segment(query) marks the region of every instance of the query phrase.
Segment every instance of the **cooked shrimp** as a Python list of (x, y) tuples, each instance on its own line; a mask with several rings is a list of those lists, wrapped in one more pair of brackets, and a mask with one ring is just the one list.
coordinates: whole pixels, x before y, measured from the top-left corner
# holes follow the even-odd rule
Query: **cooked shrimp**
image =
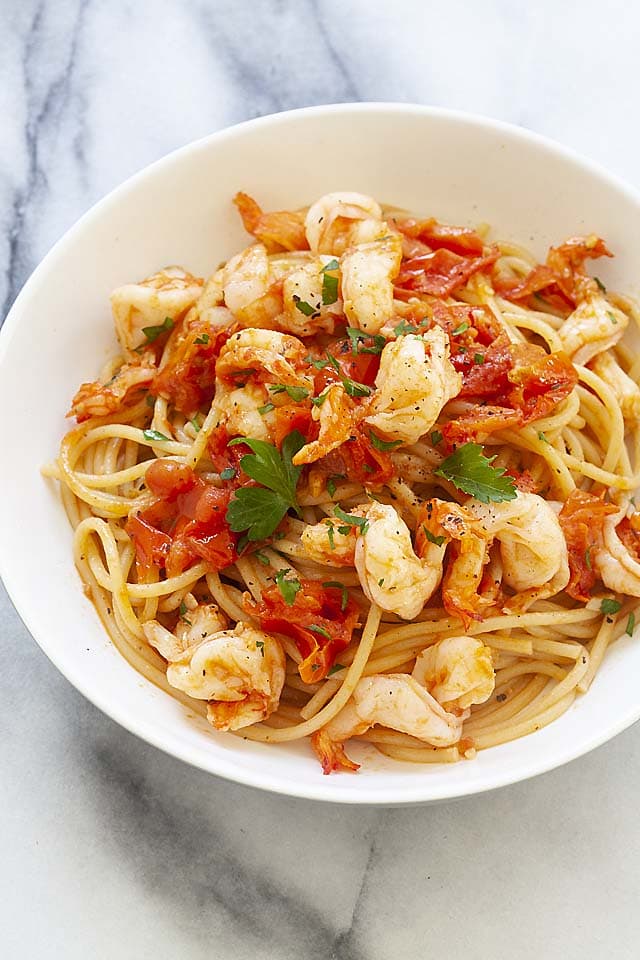
[(640, 419), (640, 388), (623, 370), (609, 352), (598, 353), (591, 363), (591, 369), (610, 387), (620, 406), (623, 418), (636, 421)]
[(479, 520), (462, 505), (433, 498), (420, 505), (416, 538), (416, 550), (419, 556), (424, 558), (439, 543), (451, 546), (452, 555), (448, 560), (442, 588), (443, 603), (448, 613), (460, 617), (467, 629), (472, 620), (482, 620), (482, 610), (493, 602), (493, 598), (480, 595), (479, 590), (482, 582), (484, 567), (489, 559), (488, 549), (491, 539)]
[[(306, 525), (301, 535), (301, 542), (307, 556), (314, 562), (331, 566), (354, 566), (355, 552), (357, 538), (357, 527), (351, 527), (345, 533), (345, 525), (332, 518), (325, 518), (318, 523)], [(352, 515), (362, 517), (366, 516), (366, 508), (357, 508), (351, 511)]]
[(156, 620), (149, 620), (141, 625), (148, 643), (158, 651), (164, 659), (171, 663), (179, 661), (188, 653), (212, 635), (225, 630), (227, 626), (227, 619), (215, 604), (197, 604), (193, 598), (185, 598), (186, 614), (179, 620), (173, 633), (168, 630)]
[(417, 659), (411, 675), (448, 711), (464, 711), (472, 705), (485, 702), (491, 695), (495, 686), (495, 676), (490, 648), (484, 645), (479, 639), (464, 635), (446, 638), (424, 649)]
[(137, 283), (123, 285), (113, 291), (110, 298), (117, 336), (127, 355), (133, 357), (137, 348), (148, 342), (143, 328), (163, 325), (168, 317), (175, 323), (191, 308), (200, 295), (203, 287), (203, 280), (193, 276), (179, 267), (170, 266)]
[(313, 748), (320, 760), (325, 774), (338, 769), (356, 770), (358, 766), (347, 757), (343, 748), (344, 742), (351, 737), (360, 735), (376, 724), (407, 734), (434, 746), (451, 746), (460, 740), (465, 713), (459, 715), (447, 712), (429, 692), (413, 677), (406, 674), (387, 674), (362, 678), (356, 686), (352, 696), (343, 709), (324, 727), (313, 735), (311, 739)]
[(67, 415), (74, 415), (79, 423), (91, 418), (111, 415), (121, 409), (129, 402), (136, 391), (148, 388), (157, 371), (153, 356), (144, 355), (129, 363), (123, 364), (112, 379), (104, 384), (99, 381), (82, 384), (73, 398), (71, 409)]
[(262, 370), (273, 377), (276, 382), (292, 385), (302, 385), (312, 390), (313, 384), (312, 378), (304, 376), (298, 369), (307, 352), (302, 342), (295, 337), (275, 331), (255, 328), (246, 328), (231, 336), (220, 352), (216, 368), (216, 377), (223, 380), (246, 371)]
[(317, 440), (307, 443), (293, 458), (293, 464), (298, 465), (312, 463), (320, 459), (349, 439), (356, 419), (356, 409), (354, 404), (346, 393), (342, 384), (332, 384), (324, 393), (325, 398), (320, 406), (314, 406), (312, 416), (315, 421), (319, 421), (320, 429)]
[(255, 244), (242, 251), (230, 259), (213, 277), (222, 285), (225, 304), (235, 315), (265, 294), (271, 281), (268, 257), (266, 247), (262, 244)]
[(219, 730), (234, 730), (263, 720), (277, 708), (285, 677), (285, 656), (279, 641), (269, 634), (240, 622), (231, 630), (222, 630), (206, 636), (200, 643), (187, 649), (182, 657), (170, 663), (167, 670), (167, 679), (172, 686), (197, 699), (210, 701), (208, 707), (208, 719)]
[(342, 285), (342, 293), (344, 304), (344, 312), (352, 325), (370, 334), (377, 334), (393, 314), (393, 280), (398, 274), (402, 257), (402, 242), (400, 236), (391, 234), (367, 243), (361, 243), (348, 249), (341, 260)]
[(324, 305), (323, 300), (323, 261), (317, 257), (296, 268), (285, 277), (282, 288), (284, 313), (277, 321), (278, 327), (298, 336), (310, 336), (319, 332), (334, 333), (336, 319), (342, 314), (342, 301), (338, 300), (332, 304)]
[(373, 198), (354, 192), (337, 192), (324, 195), (309, 208), (305, 221), (306, 237), (313, 252), (340, 256), (347, 247), (355, 243), (367, 242), (384, 235), (387, 229), (383, 220), (380, 206)]
[(567, 546), (557, 515), (547, 501), (537, 494), (518, 491), (516, 498), (508, 502), (484, 504), (471, 500), (464, 506), (479, 520), (489, 539), (498, 539), (503, 569), (503, 579), (519, 596), (510, 602), (512, 608), (522, 610), (534, 600), (552, 596), (564, 588), (569, 581), (569, 571)]
[(268, 440), (270, 435), (270, 428), (273, 423), (273, 416), (271, 412), (261, 411), (267, 402), (267, 391), (262, 385), (249, 383), (234, 389), (228, 389), (225, 385), (218, 382), (214, 399), (213, 405), (218, 413), (218, 426), (223, 423), (229, 436), (243, 436), (259, 440)]
[(581, 302), (565, 321), (558, 332), (563, 348), (575, 364), (585, 364), (604, 351), (615, 345), (622, 337), (629, 321), (628, 316), (601, 296), (593, 295)]
[(445, 546), (435, 546), (431, 555), (424, 559), (418, 558), (414, 552), (408, 527), (392, 506), (374, 502), (364, 511), (368, 523), (358, 533), (355, 554), (355, 564), (363, 591), (369, 600), (377, 604), (384, 610), (392, 612), (408, 620), (417, 616), (440, 583)]
[[(604, 546), (595, 554), (595, 565), (605, 586), (615, 592), (635, 597), (640, 597), (640, 561), (634, 556), (630, 552), (618, 535), (617, 528), (626, 513), (626, 509), (621, 509), (618, 513), (608, 516), (604, 522), (603, 532)], [(633, 515), (640, 519), (639, 514)]]
[(366, 421), (386, 438), (412, 444), (431, 429), (446, 403), (460, 392), (463, 378), (454, 368), (449, 358), (449, 342), (446, 333), (437, 325), (421, 336), (402, 336), (385, 346), (381, 355), (380, 369), (376, 377), (376, 389)]

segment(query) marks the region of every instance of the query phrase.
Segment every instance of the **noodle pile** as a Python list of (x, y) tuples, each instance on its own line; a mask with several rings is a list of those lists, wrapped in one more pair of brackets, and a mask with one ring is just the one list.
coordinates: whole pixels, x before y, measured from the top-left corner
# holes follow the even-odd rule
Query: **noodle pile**
[[(266, 250), (275, 278), (267, 292), (238, 307), (217, 274), (203, 289), (197, 278), (189, 307), (168, 314), (166, 324), (148, 325), (141, 347), (127, 346), (73, 401), (78, 423), (62, 440), (59, 458), (43, 472), (58, 481), (74, 535), (74, 559), (86, 590), (116, 648), (141, 675), (204, 716), (208, 705), (167, 682), (167, 662), (148, 642), (142, 625), (155, 620), (171, 633), (198, 604), (216, 604), (232, 625), (242, 621), (267, 630), (261, 604), (282, 583), (304, 585), (284, 613), (294, 621), (308, 581), (333, 591), (358, 612), (356, 627), (326, 654), (328, 629), (308, 638), (323, 663), (317, 680), (299, 667), (310, 654), (294, 633), (274, 631), (286, 655), (286, 677), (277, 708), (260, 722), (239, 728), (238, 735), (269, 744), (316, 735), (348, 705), (361, 678), (411, 673), (419, 653), (448, 637), (475, 636), (491, 651), (496, 685), (488, 700), (472, 705), (457, 743), (440, 747), (376, 723), (357, 735), (397, 761), (451, 762), (535, 731), (559, 717), (590, 685), (611, 642), (634, 626), (640, 578), (635, 578), (635, 508), (632, 497), (639, 481), (640, 443), (635, 402), (640, 363), (619, 338), (627, 322), (640, 319), (631, 301), (606, 292), (583, 269), (585, 258), (608, 253), (595, 237), (562, 245), (541, 265), (527, 252), (509, 243), (488, 244), (485, 233), (409, 219), (392, 210), (384, 211), (384, 229), (402, 238), (402, 267), (393, 281), (393, 316), (355, 336), (344, 311), (344, 252), (380, 242), (380, 235), (342, 237), (367, 217), (334, 216), (323, 269), (337, 300), (325, 296), (314, 317), (303, 294), (292, 305), (312, 331), (294, 330), (270, 311), (270, 299), (287, 296), (287, 275), (318, 252), (302, 213), (266, 214), (240, 194), (244, 223)], [(217, 359), (231, 332), (242, 328), (279, 329), (303, 341), (318, 397), (333, 383), (363, 384), (342, 365), (334, 377), (322, 358), (341, 352), (363, 372), (362, 346), (370, 345), (367, 394), (350, 393), (351, 409), (371, 401), (381, 349), (408, 334), (419, 336), (438, 324), (448, 332), (452, 361), (466, 383), (485, 377), (478, 391), (446, 401), (432, 429), (411, 444), (380, 435), (361, 452), (362, 463), (343, 452), (353, 437), (303, 468), (296, 490), (298, 513), (289, 508), (271, 536), (254, 541), (226, 527), (219, 551), (229, 550), (232, 563), (217, 562), (199, 546), (169, 571), (132, 531), (131, 519), (157, 508), (158, 499), (144, 481), (150, 464), (162, 460), (190, 468), (206, 486), (237, 494), (248, 447), (226, 447), (228, 439), (244, 435), (221, 416), (220, 395), (212, 400)], [(408, 621), (370, 598), (355, 567), (312, 560), (301, 539), (305, 528), (335, 515), (336, 505), (351, 518), (374, 502), (393, 506), (410, 530), (416, 551), (422, 504), (435, 497), (464, 507), (470, 497), (446, 475), (435, 473), (455, 450), (479, 442), (494, 471), (554, 505), (556, 513), (582, 490), (615, 516), (619, 541), (629, 560), (618, 586), (604, 586), (600, 574), (608, 543), (596, 513), (591, 533), (565, 523), (572, 580), (555, 594), (522, 601), (501, 577), (498, 542), (488, 546), (487, 561), (496, 581), (491, 600), (467, 616), (443, 601), (444, 587), (436, 589), (419, 614)], [(503, 372), (496, 347), (496, 330), (506, 334), (508, 350), (530, 343), (566, 360), (576, 379), (536, 418), (521, 415), (549, 386), (525, 382), (520, 407), (486, 385)], [(309, 396), (290, 387), (286, 402), (287, 424), (313, 443), (319, 431)], [(270, 443), (281, 449), (284, 432), (270, 417), (284, 417), (282, 399), (275, 390), (260, 407)], [(586, 313), (572, 350), (566, 332), (580, 309)], [(262, 376), (248, 365), (246, 381), (231, 385), (251, 392)], [(175, 539), (176, 512), (152, 534)], [(145, 313), (132, 292), (124, 323)], [(188, 338), (203, 351), (197, 366), (185, 348)], [(613, 327), (611, 342), (602, 333), (600, 319), (608, 312)], [(483, 418), (493, 409), (500, 423), (487, 426)], [(443, 570), (453, 561), (454, 547), (448, 545)]]

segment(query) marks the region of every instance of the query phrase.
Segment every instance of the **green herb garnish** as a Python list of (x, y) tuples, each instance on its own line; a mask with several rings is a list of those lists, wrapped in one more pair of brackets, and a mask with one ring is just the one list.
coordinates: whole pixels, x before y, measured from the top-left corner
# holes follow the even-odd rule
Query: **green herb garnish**
[(278, 571), (275, 576), (275, 581), (286, 604), (289, 606), (293, 606), (297, 594), (301, 588), (301, 583), (296, 577), (286, 578), (286, 575), (291, 572), (290, 568), (286, 568)]
[(387, 451), (395, 449), (397, 446), (401, 445), (402, 441), (384, 441), (371, 430), (369, 430), (369, 436), (373, 447), (380, 451)]
[(148, 342), (153, 342), (164, 333), (170, 331), (174, 326), (174, 322), (171, 318), (166, 317), (162, 324), (153, 326), (143, 327), (142, 331)]
[(433, 471), (435, 475), (441, 476), (453, 483), (456, 488), (474, 497), (482, 503), (501, 502), (515, 499), (517, 495), (514, 479), (507, 475), (505, 469), (491, 467), (494, 457), (488, 458), (484, 456), (482, 446), (476, 443), (470, 442), (464, 444), (442, 462), (439, 468)]
[(143, 430), (143, 435), (145, 439), (151, 441), (168, 442), (170, 438), (156, 430), (150, 429)]
[(349, 596), (346, 586), (342, 583), (338, 581), (329, 581), (321, 583), (324, 588), (335, 588), (341, 590), (342, 595), (341, 606), (341, 611), (344, 612), (348, 604)]
[(601, 601), (600, 610), (604, 615), (612, 615), (618, 613), (621, 608), (622, 604), (618, 601), (613, 599), (605, 598)]

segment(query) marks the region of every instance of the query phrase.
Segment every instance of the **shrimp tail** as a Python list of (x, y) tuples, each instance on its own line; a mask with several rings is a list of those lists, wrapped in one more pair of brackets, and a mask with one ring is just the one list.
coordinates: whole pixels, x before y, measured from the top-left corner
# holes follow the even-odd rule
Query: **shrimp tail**
[(360, 765), (349, 758), (346, 754), (342, 743), (332, 740), (326, 730), (320, 729), (311, 736), (311, 745), (321, 764), (325, 775), (339, 771), (355, 772), (359, 769)]

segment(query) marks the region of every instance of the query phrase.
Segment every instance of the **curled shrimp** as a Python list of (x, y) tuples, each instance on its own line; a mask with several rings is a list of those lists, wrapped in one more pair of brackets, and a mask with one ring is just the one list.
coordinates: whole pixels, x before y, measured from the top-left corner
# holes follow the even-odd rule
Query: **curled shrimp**
[(67, 415), (74, 415), (79, 423), (91, 418), (111, 415), (126, 406), (137, 392), (148, 388), (157, 372), (153, 356), (144, 355), (131, 362), (123, 364), (112, 379), (106, 383), (98, 381), (82, 384), (73, 398), (71, 408)]
[(518, 594), (507, 605), (505, 609), (523, 611), (535, 600), (552, 596), (562, 590), (569, 582), (569, 570), (567, 546), (558, 517), (549, 503), (537, 494), (519, 491), (515, 499), (506, 502), (486, 504), (475, 501), (468, 502), (465, 507), (478, 520), (490, 541), (494, 538), (499, 542), (503, 573), (503, 580)]
[(345, 755), (344, 744), (351, 737), (361, 735), (376, 724), (410, 735), (435, 747), (452, 746), (460, 740), (464, 721), (469, 715), (470, 705), (485, 702), (491, 695), (495, 685), (495, 676), (490, 649), (477, 639), (465, 635), (445, 639), (426, 649), (418, 656), (411, 676), (404, 674), (373, 675), (360, 680), (345, 707), (324, 727), (312, 736), (312, 746), (320, 760), (325, 774), (340, 769), (355, 770), (359, 767)]
[(263, 385), (250, 383), (231, 389), (218, 381), (213, 405), (218, 415), (218, 426), (224, 423), (228, 436), (243, 436), (258, 440), (269, 440), (274, 420), (272, 413), (264, 410), (267, 399), (267, 391)]
[(263, 244), (254, 244), (232, 257), (214, 276), (217, 282), (221, 285), (225, 304), (234, 315), (241, 314), (244, 309), (259, 299), (266, 293), (271, 281), (268, 255), (266, 248)]
[(393, 506), (374, 502), (365, 509), (366, 523), (358, 532), (354, 560), (363, 591), (370, 601), (377, 604), (384, 610), (392, 612), (405, 619), (410, 620), (417, 616), (440, 583), (445, 546), (434, 546), (434, 550), (428, 557), (421, 559), (414, 553), (409, 529)]
[(465, 635), (446, 638), (424, 649), (416, 660), (412, 675), (448, 711), (464, 711), (472, 705), (485, 702), (492, 695), (495, 685), (495, 678), (491, 650), (478, 639)]
[(219, 730), (235, 730), (263, 720), (277, 708), (285, 677), (285, 656), (279, 641), (269, 634), (239, 622), (233, 630), (223, 630), (208, 634), (197, 644), (189, 646), (179, 659), (170, 661), (167, 671), (167, 679), (170, 685), (196, 699), (208, 700), (207, 718)]
[[(609, 516), (605, 519), (603, 527), (603, 545), (595, 555), (595, 566), (603, 582), (607, 588), (616, 592), (630, 596), (640, 597), (640, 562), (619, 536), (619, 524), (625, 519), (626, 509), (622, 508), (618, 513)], [(640, 514), (636, 513), (630, 519), (630, 525), (632, 530), (640, 528)]]
[(263, 371), (279, 383), (313, 388), (313, 381), (299, 372), (299, 368), (307, 352), (302, 342), (294, 336), (275, 331), (256, 328), (246, 328), (232, 335), (222, 348), (217, 362), (216, 373), (217, 378), (225, 380), (246, 372)]
[(401, 336), (386, 345), (382, 351), (379, 371), (376, 378), (376, 390), (365, 422), (389, 439), (412, 444), (431, 429), (445, 404), (460, 392), (462, 385), (461, 375), (455, 370), (449, 358), (449, 342), (446, 333), (437, 325), (421, 336)]
[(170, 663), (179, 661), (188, 653), (210, 636), (226, 629), (228, 621), (216, 604), (197, 603), (191, 594), (184, 601), (187, 612), (178, 622), (173, 633), (168, 630), (156, 620), (145, 621), (142, 627), (147, 642), (159, 652), (162, 657)]
[(636, 421), (640, 420), (640, 388), (622, 369), (609, 352), (598, 353), (591, 363), (591, 368), (611, 389), (620, 407), (622, 414), (625, 419)]
[(348, 440), (351, 435), (356, 417), (356, 407), (347, 394), (342, 384), (333, 384), (323, 393), (324, 399), (320, 406), (314, 406), (312, 416), (315, 421), (319, 421), (320, 430), (317, 440), (305, 444), (293, 458), (293, 465), (310, 464), (322, 458)]
[(598, 355), (615, 345), (622, 337), (629, 321), (628, 316), (608, 302), (603, 296), (591, 295), (580, 303), (565, 321), (558, 332), (564, 350), (570, 357), (574, 364), (585, 364)]
[(342, 314), (342, 301), (338, 299), (332, 304), (324, 304), (323, 299), (324, 262), (318, 257), (300, 265), (284, 278), (282, 287), (283, 303), (283, 314), (278, 321), (278, 327), (298, 336), (307, 337), (321, 332), (334, 333), (337, 318)]
[(193, 276), (178, 266), (169, 266), (137, 283), (126, 284), (115, 289), (110, 298), (117, 336), (128, 357), (134, 357), (137, 349), (148, 342), (143, 328), (163, 325), (168, 317), (175, 322), (183, 317), (199, 298), (203, 285), (203, 280)]
[(443, 605), (449, 613), (460, 618), (467, 630), (472, 620), (482, 620), (482, 611), (493, 602), (493, 598), (479, 595), (485, 565), (489, 559), (488, 547), (491, 539), (478, 519), (464, 507), (455, 503), (433, 498), (423, 503), (419, 511), (416, 539), (416, 549), (419, 556), (423, 557), (438, 544), (451, 545), (442, 586)]
[[(307, 557), (317, 563), (332, 566), (353, 566), (355, 561), (355, 553), (357, 538), (357, 528), (353, 526), (349, 527), (331, 518), (325, 518), (318, 523), (306, 525), (301, 535), (301, 542)], [(351, 511), (351, 516), (366, 517), (366, 508), (358, 507)]]
[(341, 259), (342, 293), (344, 304), (344, 312), (352, 325), (370, 334), (377, 334), (393, 314), (393, 280), (398, 274), (402, 258), (402, 242), (399, 235), (391, 234), (367, 243), (361, 243), (348, 249)]
[(348, 246), (357, 243), (368, 242), (384, 235), (387, 229), (386, 225), (382, 219), (382, 212), (378, 203), (372, 198), (356, 192), (333, 192), (325, 195), (318, 199), (309, 209), (305, 219), (305, 230), (310, 249), (315, 252), (340, 256)]

